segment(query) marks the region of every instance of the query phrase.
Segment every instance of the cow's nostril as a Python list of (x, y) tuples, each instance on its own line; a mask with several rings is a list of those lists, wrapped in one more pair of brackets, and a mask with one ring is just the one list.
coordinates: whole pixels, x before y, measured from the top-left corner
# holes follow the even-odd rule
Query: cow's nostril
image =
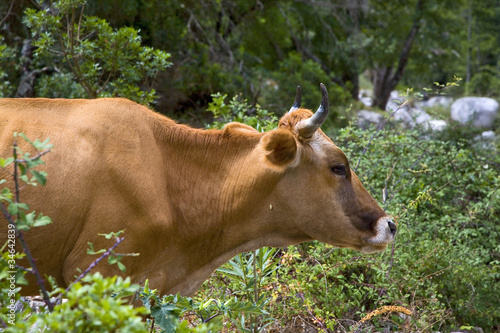
[(397, 230), (396, 224), (393, 222), (389, 220), (388, 223), (389, 228), (392, 235), (395, 235)]

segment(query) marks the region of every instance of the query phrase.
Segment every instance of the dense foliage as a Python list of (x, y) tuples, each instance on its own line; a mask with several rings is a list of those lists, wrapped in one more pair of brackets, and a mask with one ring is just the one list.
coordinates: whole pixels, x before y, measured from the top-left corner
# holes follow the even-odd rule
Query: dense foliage
[[(46, 1), (8, 0), (0, 3), (0, 92), (3, 96), (74, 96), (121, 95), (152, 102), (154, 89), (158, 97), (156, 107), (162, 113), (195, 110), (189, 117), (204, 118), (197, 112), (205, 109), (213, 92), (222, 91), (232, 96), (243, 92), (251, 104), (259, 103), (275, 113), (289, 107), (289, 95), (299, 83), (310, 93), (304, 96), (306, 105), (313, 105), (318, 99), (317, 82), (325, 82), (334, 105), (350, 103), (350, 99), (357, 99), (359, 89), (374, 89), (374, 106), (383, 107), (388, 93), (397, 86), (404, 85), (419, 89), (434, 81), (445, 83), (457, 75), (464, 78), (465, 82), (461, 89), (471, 94), (498, 96), (499, 75), (497, 62), (500, 42), (494, 33), (500, 14), (496, 0), (463, 1), (419, 0), (403, 1), (370, 0), (302, 1), (225, 1), (88, 0)], [(173, 64), (168, 70), (167, 51)]]

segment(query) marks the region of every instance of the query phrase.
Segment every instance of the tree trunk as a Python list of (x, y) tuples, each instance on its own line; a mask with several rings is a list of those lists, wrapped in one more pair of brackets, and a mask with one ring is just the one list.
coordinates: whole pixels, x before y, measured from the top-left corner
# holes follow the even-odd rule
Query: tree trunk
[(31, 70), (31, 66), (34, 48), (31, 44), (31, 39), (25, 39), (21, 51), (21, 63), (22, 61), (21, 77), (15, 97), (34, 97), (35, 94), (34, 89), (37, 73), (32, 71)]
[(415, 38), (420, 28), (420, 24), (423, 0), (419, 0), (416, 6), (416, 16), (412, 26), (401, 51), (398, 62), (398, 66), (394, 72), (392, 66), (388, 67), (382, 67), (372, 70), (373, 92), (373, 99), (372, 106), (385, 110), (391, 91), (395, 88), (402, 78), (405, 69), (407, 64), (412, 46)]
[(373, 92), (373, 97), (372, 106), (375, 106), (385, 110), (387, 104), (390, 96), (391, 92), (394, 88), (391, 83), (391, 78), (393, 70), (392, 67), (384, 67), (380, 68), (372, 69)]
[(358, 100), (359, 94), (359, 73), (357, 70), (357, 66), (353, 67), (355, 68), (347, 69), (346, 73), (342, 76), (342, 83), (344, 83), (340, 86), (346, 87), (346, 83), (350, 83), (349, 90), (349, 92), (354, 100)]
[[(471, 78), (471, 67), (472, 45), (472, 6), (470, 2), (469, 1), (469, 6), (467, 10), (467, 49), (466, 68), (466, 72), (465, 83), (469, 82)], [(467, 86), (466, 84), (466, 88), (467, 90)]]

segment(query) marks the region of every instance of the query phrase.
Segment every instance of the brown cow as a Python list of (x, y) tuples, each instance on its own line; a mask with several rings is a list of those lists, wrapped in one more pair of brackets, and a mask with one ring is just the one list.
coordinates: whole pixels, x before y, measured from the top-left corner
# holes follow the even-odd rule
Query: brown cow
[[(119, 253), (140, 253), (139, 257), (125, 257), (123, 261), (132, 280), (139, 283), (149, 279), (151, 287), (158, 289), (163, 294), (171, 293), (192, 294), (215, 269), (237, 254), (264, 246), (281, 247), (311, 240), (319, 240), (338, 247), (347, 247), (367, 253), (383, 250), (394, 238), (396, 226), (364, 188), (350, 167), (346, 156), (319, 128), (328, 115), (328, 98), (326, 90), (322, 84), (323, 99), (317, 113), (300, 108), (300, 89), (292, 109), (280, 120), (278, 129), (263, 133), (241, 123), (230, 123), (222, 130), (200, 130), (181, 125), (142, 106), (123, 98), (106, 98), (91, 100), (39, 99), (0, 99), (0, 157), (10, 157), (14, 131), (24, 133), (31, 139), (48, 137), (55, 147), (44, 157), (46, 164), (41, 168), (48, 173), (48, 185), (22, 188), (21, 200), (37, 211), (53, 218), (53, 224), (29, 230), (25, 236), (41, 272), (53, 276), (60, 286), (67, 286), (74, 278), (78, 269), (84, 269), (96, 258), (85, 253), (91, 241), (95, 249), (108, 248), (112, 243), (97, 234), (125, 230), (125, 240), (116, 248)], [(103, 263), (97, 267), (104, 275), (122, 274), (116, 266)], [(0, 227), (0, 245), (6, 241), (7, 223), (1, 216)], [(35, 293), (36, 285), (32, 282), (23, 294)]]

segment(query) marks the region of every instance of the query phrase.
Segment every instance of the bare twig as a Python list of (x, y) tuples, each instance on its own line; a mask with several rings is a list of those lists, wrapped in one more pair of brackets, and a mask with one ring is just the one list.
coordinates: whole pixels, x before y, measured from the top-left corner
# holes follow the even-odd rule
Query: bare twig
[(13, 6), (16, 0), (12, 0), (9, 8), (5, 16), (0, 22), (0, 25), (1, 27), (10, 15), (11, 12), (13, 8)]
[(387, 197), (387, 192), (388, 182), (391, 177), (394, 170), (399, 160), (400, 159), (396, 159), (396, 160), (388, 174), (385, 181), (385, 185), (383, 191), (383, 203), (385, 204)]
[(84, 11), (86, 3), (84, 3), (81, 8), (77, 29), (77, 40), (81, 40), (80, 37), (82, 21), (84, 15)]
[(153, 317), (151, 322), (150, 333), (156, 332), (154, 330), (155, 321), (155, 318)]
[(7, 323), (5, 323), (5, 322), (1, 317), (0, 319), (0, 326), (4, 328), (7, 328)]
[[(98, 265), (100, 261), (112, 254), (112, 252), (124, 239), (124, 237), (120, 238), (119, 237), (115, 237), (115, 242), (113, 246), (109, 248), (106, 252), (102, 254), (103, 255), (91, 263), (87, 269), (80, 274), (75, 281), (74, 281), (66, 288), (65, 292), (69, 291), (69, 290), (74, 284), (78, 282), (84, 277), (94, 268)], [(59, 297), (61, 296), (60, 294)]]
[(208, 323), (211, 320), (220, 315), (222, 314), (219, 313), (217, 313), (201, 321), (204, 323)]
[(389, 266), (388, 270), (386, 274), (386, 278), (389, 279), (390, 274), (393, 264), (394, 255), (395, 249), (396, 239), (397, 233), (394, 237), (394, 240), (392, 244), (391, 254)]
[[(40, 158), (45, 155), (51, 151), (50, 149), (49, 149), (42, 152), (41, 152), (34, 157), (32, 158), (29, 159), (31, 160), (35, 160)], [(23, 159), (16, 159), (15, 162), (20, 163), (26, 163), (27, 161)]]
[[(75, 53), (75, 45), (80, 44), (80, 39), (75, 39), (80, 36), (81, 30), (81, 16), (79, 19), (77, 35), (75, 38), (74, 30), (75, 18), (73, 7), (72, 15), (66, 15), (67, 35), (68, 37), (69, 47), (65, 45), (62, 34), (58, 34), (58, 40), (60, 49), (63, 51), (63, 56), (66, 62), (78, 81), (84, 89), (90, 98), (95, 98), (96, 94), (91, 85), (85, 78), (82, 70), (80, 64), (81, 55)], [(50, 14), (54, 16), (54, 11), (51, 11)]]

